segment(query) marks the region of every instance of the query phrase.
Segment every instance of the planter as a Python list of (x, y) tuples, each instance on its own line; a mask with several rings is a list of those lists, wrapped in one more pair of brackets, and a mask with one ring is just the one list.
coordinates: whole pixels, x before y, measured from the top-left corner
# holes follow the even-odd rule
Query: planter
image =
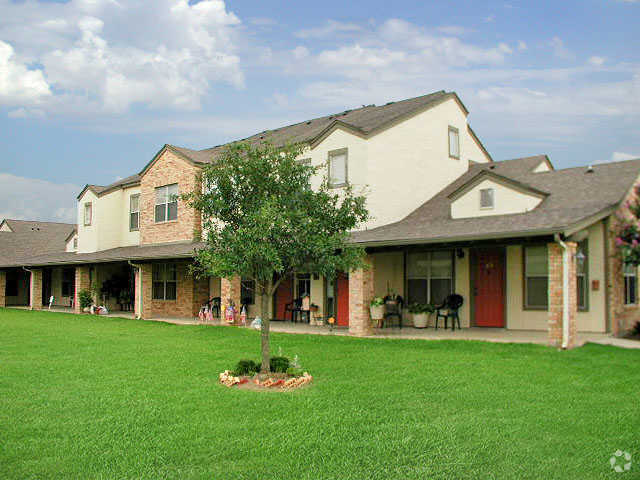
[(371, 320), (374, 321), (378, 321), (383, 319), (384, 317), (384, 313), (385, 309), (384, 305), (371, 305), (370, 308), (370, 312)]
[(413, 314), (413, 323), (415, 328), (425, 328), (428, 326), (429, 314), (425, 313), (422, 313), (418, 314)]

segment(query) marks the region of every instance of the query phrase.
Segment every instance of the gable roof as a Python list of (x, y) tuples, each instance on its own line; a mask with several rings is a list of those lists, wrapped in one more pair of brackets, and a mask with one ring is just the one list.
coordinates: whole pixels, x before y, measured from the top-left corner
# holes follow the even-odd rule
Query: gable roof
[(76, 224), (15, 220), (5, 220), (13, 232), (0, 232), (0, 265), (11, 264), (16, 264), (22, 259), (26, 259), (38, 255), (56, 252), (63, 252), (66, 247), (66, 241), (72, 231), (76, 228)]
[[(466, 173), (400, 221), (373, 229), (352, 233), (352, 241), (371, 245), (450, 242), (519, 236), (533, 236), (564, 232), (586, 221), (595, 221), (613, 213), (640, 175), (640, 159), (596, 165), (590, 174), (586, 166), (541, 172), (532, 172), (546, 156), (535, 156), (493, 163), (472, 165)], [(543, 192), (548, 192), (548, 196), (534, 210), (524, 213), (453, 219), (450, 212), (452, 199), (449, 197), (483, 171), (490, 171)]]
[(549, 192), (541, 190), (519, 181), (494, 172), (494, 169), (483, 169), (478, 173), (457, 189), (449, 194), (448, 197), (453, 201), (458, 199), (471, 189), (486, 179), (489, 179), (522, 192), (530, 194), (535, 196), (542, 197), (549, 195)]

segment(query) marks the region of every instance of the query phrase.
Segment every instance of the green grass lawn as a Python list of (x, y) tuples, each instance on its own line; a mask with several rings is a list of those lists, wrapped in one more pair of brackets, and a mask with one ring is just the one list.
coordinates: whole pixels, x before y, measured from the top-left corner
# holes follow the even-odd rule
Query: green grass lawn
[[(244, 391), (219, 386), (216, 376), (241, 358), (258, 358), (259, 332), (228, 327), (178, 326), (152, 322), (0, 309), (0, 479), (69, 478), (345, 479), (560, 478), (640, 478), (640, 352), (593, 344), (567, 353), (540, 346), (457, 341), (417, 341), (272, 334), (272, 348), (292, 357), (296, 354), (316, 379), (310, 388), (287, 393)], [(608, 460), (618, 448), (634, 455), (631, 472), (614, 474)]]

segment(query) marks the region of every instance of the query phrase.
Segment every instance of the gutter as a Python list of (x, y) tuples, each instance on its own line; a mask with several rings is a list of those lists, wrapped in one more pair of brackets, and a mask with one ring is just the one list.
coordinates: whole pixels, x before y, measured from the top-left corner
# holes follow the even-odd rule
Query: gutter
[(568, 347), (569, 327), (569, 253), (567, 245), (565, 244), (558, 233), (554, 237), (556, 241), (563, 249), (563, 310), (562, 319), (563, 323), (562, 334), (562, 343), (561, 347), (564, 351)]

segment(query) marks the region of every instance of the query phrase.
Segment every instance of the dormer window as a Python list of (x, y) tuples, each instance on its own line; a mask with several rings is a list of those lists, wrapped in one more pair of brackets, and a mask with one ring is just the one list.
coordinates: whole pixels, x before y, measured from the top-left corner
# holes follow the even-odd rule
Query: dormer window
[(92, 223), (92, 203), (88, 202), (84, 204), (84, 226), (90, 226)]
[(460, 157), (459, 133), (458, 129), (450, 125), (448, 130), (449, 148), (449, 158), (459, 159)]
[(155, 222), (158, 223), (177, 220), (178, 210), (178, 184), (173, 184), (164, 186), (155, 189)]
[(488, 188), (486, 189), (480, 189), (480, 209), (494, 209), (494, 188)]
[(345, 186), (348, 180), (347, 148), (336, 150), (329, 152), (328, 167), (329, 186), (333, 188)]

